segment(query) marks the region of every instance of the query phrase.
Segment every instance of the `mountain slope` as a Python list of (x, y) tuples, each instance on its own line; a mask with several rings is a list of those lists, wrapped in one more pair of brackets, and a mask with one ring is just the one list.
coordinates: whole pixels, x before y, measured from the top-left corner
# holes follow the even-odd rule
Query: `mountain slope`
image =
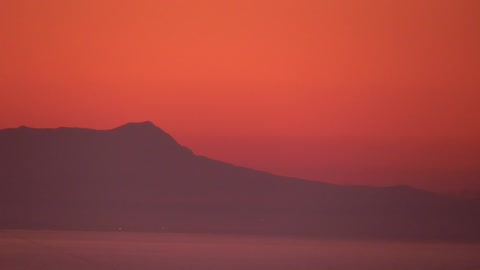
[(36, 129), (24, 127), (0, 130), (0, 226), (11, 228), (61, 228), (114, 230), (118, 228), (134, 230), (272, 233), (329, 236), (383, 237), (425, 239), (479, 239), (480, 214), (478, 202), (450, 198), (402, 186), (386, 188), (355, 186), (340, 186), (285, 177), (235, 166), (196, 155), (187, 148), (180, 145), (172, 137), (150, 122), (128, 124), (111, 130), (95, 130), (74, 128)]

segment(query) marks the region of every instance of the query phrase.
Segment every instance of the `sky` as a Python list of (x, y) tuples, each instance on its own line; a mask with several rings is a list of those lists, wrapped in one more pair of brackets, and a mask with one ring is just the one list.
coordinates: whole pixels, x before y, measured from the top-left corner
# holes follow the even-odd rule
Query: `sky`
[(112, 0), (1, 0), (0, 5), (0, 128), (21, 126), (42, 127), (70, 126), (109, 129), (127, 122), (150, 120), (197, 153), (241, 165), (281, 174), (344, 184), (394, 185), (407, 184), (432, 190), (444, 191), (480, 189), (480, 31), (480, 2), (475, 0), (271, 0), (134, 1)]

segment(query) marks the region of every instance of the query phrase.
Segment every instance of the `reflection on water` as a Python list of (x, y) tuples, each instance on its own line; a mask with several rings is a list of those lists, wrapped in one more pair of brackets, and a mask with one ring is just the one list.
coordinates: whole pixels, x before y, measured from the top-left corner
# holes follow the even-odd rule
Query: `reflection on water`
[(439, 270), (443, 269), (472, 270), (480, 269), (480, 244), (444, 243), (427, 243), (372, 241), (301, 239), (282, 237), (241, 236), (229, 235), (186, 234), (110, 232), (27, 231), (0, 230), (0, 269), (16, 270), (47, 269), (69, 270), (86, 269), (92, 270), (99, 269), (139, 269), (193, 269), (197, 270), (208, 269), (260, 269), (264, 270), (277, 269), (327, 269), (331, 270), (350, 269), (360, 270), (365, 269), (373, 270), (378, 269)]

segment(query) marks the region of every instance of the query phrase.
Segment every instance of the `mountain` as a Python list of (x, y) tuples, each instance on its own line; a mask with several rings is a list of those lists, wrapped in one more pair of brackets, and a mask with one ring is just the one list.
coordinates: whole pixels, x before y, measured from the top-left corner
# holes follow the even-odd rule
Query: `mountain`
[(111, 130), (98, 130), (75, 128), (37, 129), (25, 127), (0, 130), (0, 228), (19, 228), (117, 230), (191, 232), (271, 233), (332, 237), (366, 237), (411, 239), (480, 240), (480, 205), (478, 201), (449, 197), (403, 186), (381, 188), (361, 186), (343, 186), (286, 177), (236, 166), (197, 155), (150, 122), (127, 124)]

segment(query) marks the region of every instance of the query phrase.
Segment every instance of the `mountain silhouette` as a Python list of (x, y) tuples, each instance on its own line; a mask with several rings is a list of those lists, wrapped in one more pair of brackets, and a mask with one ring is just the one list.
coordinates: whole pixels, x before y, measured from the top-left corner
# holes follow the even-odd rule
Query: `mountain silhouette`
[(274, 175), (269, 173), (236, 166), (197, 155), (151, 122), (125, 124), (112, 130), (99, 130), (75, 128), (38, 129), (23, 127), (0, 130), (0, 228), (15, 228), (106, 230), (162, 231), (179, 232), (213, 232), (309, 235), (333, 237), (363, 237), (417, 239), (449, 239), (480, 240), (480, 205), (478, 201), (449, 197), (404, 186), (389, 187), (343, 186)]

